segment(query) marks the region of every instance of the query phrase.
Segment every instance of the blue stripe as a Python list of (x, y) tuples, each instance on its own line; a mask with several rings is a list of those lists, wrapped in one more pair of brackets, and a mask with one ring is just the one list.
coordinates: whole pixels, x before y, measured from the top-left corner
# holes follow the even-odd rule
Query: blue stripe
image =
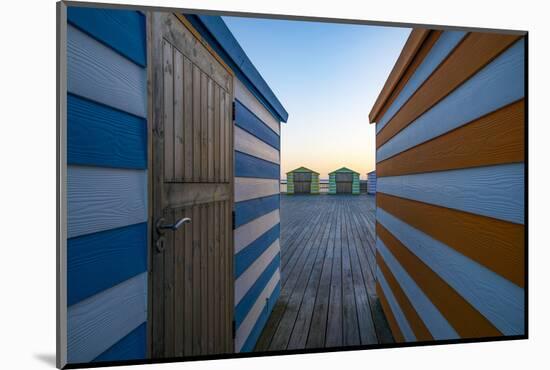
[(459, 127), (515, 101), (524, 97), (525, 60), (524, 53), (524, 43), (523, 39), (517, 42), (493, 61), (429, 110), (422, 115), (389, 140), (377, 150), (376, 157), (378, 163), (399, 153)]
[(241, 300), (235, 309), (235, 316), (236, 328), (238, 328), (244, 320), (249, 311), (253, 307), (261, 293), (280, 265), (280, 254), (277, 254), (261, 274)]
[(279, 208), (280, 200), (280, 194), (275, 195), (253, 199), (235, 203), (235, 220), (236, 228), (251, 221), (274, 210)]
[(253, 351), (259, 337), (261, 333), (280, 294), (281, 288), (279, 281), (276, 286), (268, 300), (267, 304), (265, 308), (256, 322), (252, 330), (244, 344), (242, 348), (241, 347), (241, 352), (249, 352)]
[(271, 179), (279, 179), (280, 175), (280, 165), (260, 159), (241, 152), (235, 151), (235, 176), (238, 177), (266, 178)]
[(520, 224), (524, 224), (524, 167), (523, 163), (501, 165), (407, 175), (402, 176), (380, 177), (377, 181), (377, 191), (400, 197), (406, 198), (494, 218)]
[(68, 239), (67, 254), (67, 300), (69, 306), (97, 293), (111, 287), (147, 270), (147, 222), (125, 227)]
[(421, 85), (454, 49), (465, 36), (467, 32), (459, 31), (444, 31), (441, 35), (420, 65), (415, 71), (405, 86), (394, 101), (390, 107), (385, 113), (376, 126), (377, 134), (384, 127), (395, 114), (408, 100)]
[(280, 234), (280, 224), (278, 223), (255, 240), (235, 255), (235, 277), (238, 278), (273, 242), (279, 238)]
[(93, 360), (92, 362), (115, 361), (140, 360), (146, 358), (147, 340), (147, 328), (146, 323), (143, 323), (130, 333), (110, 348)]
[(137, 11), (81, 7), (76, 7), (70, 6), (67, 10), (67, 19), (70, 23), (79, 28), (98, 40), (109, 46), (124, 56), (141, 66), (146, 67), (146, 32), (145, 17)]
[(280, 136), (275, 132), (259, 118), (244, 105), (235, 98), (235, 121), (236, 125), (278, 150), (280, 149)]
[(68, 93), (67, 100), (68, 129), (67, 144), (67, 163), (71, 164), (140, 169), (147, 169), (147, 124), (145, 119), (81, 98)]

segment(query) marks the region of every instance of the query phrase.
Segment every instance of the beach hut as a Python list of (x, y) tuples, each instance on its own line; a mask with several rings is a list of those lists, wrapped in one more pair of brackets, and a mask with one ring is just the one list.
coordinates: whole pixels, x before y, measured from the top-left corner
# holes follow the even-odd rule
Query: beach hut
[(345, 167), (339, 169), (330, 173), (329, 174), (329, 194), (352, 194), (356, 195), (360, 194), (359, 173), (349, 169)]
[(525, 201), (525, 117), (526, 41), (521, 32), (491, 33), (413, 29), (369, 115), (370, 121), (376, 123), (376, 172), (377, 178), (376, 211), (377, 289), (383, 309), (397, 341), (419, 341), (449, 338), (476, 338), (526, 334), (525, 279), (526, 226)]
[[(60, 175), (60, 199), (67, 199), (60, 228), (68, 233), (59, 241), (60, 255), (66, 256), (66, 270), (58, 270), (67, 285), (60, 285), (61, 327), (69, 328), (60, 332), (58, 366), (95, 361), (134, 360), (182, 356), (215, 355), (253, 350), (280, 292), (279, 226), (280, 124), (288, 119), (286, 111), (220, 17), (153, 11), (145, 13), (128, 9), (105, 9), (58, 2), (60, 134), (66, 141), (66, 153), (62, 144)], [(212, 242), (216, 239), (216, 254), (209, 253)]]
[(376, 171), (372, 171), (368, 173), (367, 174), (367, 193), (370, 194), (376, 194), (376, 180), (377, 182), (376, 175)]
[(319, 173), (311, 170), (305, 167), (301, 167), (287, 173), (287, 194), (319, 194)]

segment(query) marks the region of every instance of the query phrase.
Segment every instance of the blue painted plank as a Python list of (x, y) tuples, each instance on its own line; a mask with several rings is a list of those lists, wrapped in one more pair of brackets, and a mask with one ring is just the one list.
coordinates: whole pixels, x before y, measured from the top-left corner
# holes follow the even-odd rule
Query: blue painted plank
[(116, 361), (141, 360), (146, 358), (147, 348), (147, 324), (143, 323), (129, 334), (99, 356), (93, 360), (93, 362)]
[(386, 299), (395, 319), (406, 342), (416, 341), (417, 339), (411, 328), (409, 323), (397, 301), (390, 287), (380, 269), (377, 269), (376, 273), (377, 279), (384, 293)]
[(414, 228), (380, 208), (377, 208), (377, 220), (417, 257), (439, 276), (505, 335), (524, 335), (524, 290), (508, 280), (458, 252), (454, 249), (432, 238), (428, 235)]
[(277, 254), (258, 278), (241, 300), (235, 309), (234, 317), (235, 317), (236, 328), (238, 328), (260, 295), (275, 272), (280, 266), (280, 254)]
[(235, 255), (235, 277), (239, 277), (273, 242), (280, 236), (280, 224), (277, 224), (263, 234), (257, 239)]
[(483, 167), (425, 173), (401, 176), (381, 177), (377, 179), (377, 191), (383, 193), (445, 207), (499, 219), (520, 224), (524, 224), (524, 163), (517, 163)]
[(145, 119), (81, 98), (72, 94), (68, 94), (67, 101), (68, 130), (67, 143), (67, 163), (71, 164), (126, 168), (147, 169), (147, 124)]
[(281, 289), (280, 282), (279, 282), (272, 293), (267, 303), (265, 310), (263, 310), (259, 318), (256, 322), (252, 330), (240, 351), (241, 352), (252, 352), (266, 323), (280, 294)]
[(415, 71), (407, 83), (403, 88), (394, 101), (376, 125), (377, 134), (391, 119), (395, 114), (408, 100), (455, 48), (465, 36), (467, 32), (459, 31), (444, 31), (433, 46), (420, 65)]
[(235, 151), (235, 177), (245, 177), (262, 178), (279, 179), (280, 175), (280, 166), (276, 164), (257, 158), (241, 152)]
[(230, 67), (235, 73), (238, 79), (244, 83), (258, 98), (266, 107), (275, 118), (280, 121), (286, 122), (288, 118), (288, 114), (271, 89), (254, 66), (231, 32), (225, 24), (222, 18), (218, 16), (194, 15), (186, 15), (187, 18), (202, 36), (207, 40), (209, 44), (221, 57)]
[(280, 137), (267, 125), (262, 121), (244, 105), (236, 99), (235, 102), (235, 124), (239, 127), (266, 143), (278, 150), (280, 149)]
[(138, 274), (147, 270), (147, 222), (105, 231), (68, 239), (67, 254), (67, 302), (69, 306), (126, 280)]
[(68, 22), (109, 46), (124, 56), (141, 66), (146, 67), (146, 32), (145, 17), (137, 11), (113, 9), (78, 7), (69, 6), (67, 10), (67, 18)]
[(274, 210), (279, 208), (280, 200), (280, 195), (276, 194), (271, 196), (263, 197), (235, 203), (235, 220), (236, 228)]
[(380, 162), (408, 149), (455, 129), (476, 119), (524, 97), (525, 60), (524, 51), (524, 39), (518, 41), (498, 57), (433, 107), (415, 120), (378, 149), (376, 155), (376, 161)]

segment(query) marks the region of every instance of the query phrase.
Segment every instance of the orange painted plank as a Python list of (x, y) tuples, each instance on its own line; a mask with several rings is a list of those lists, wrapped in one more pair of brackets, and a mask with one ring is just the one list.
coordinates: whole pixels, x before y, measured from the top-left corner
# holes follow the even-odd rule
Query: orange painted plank
[(379, 283), (376, 281), (376, 291), (380, 301), (383, 310), (391, 330), (393, 335), (396, 342), (400, 343), (405, 342), (404, 337), (398, 325), (394, 315), (381, 288)]

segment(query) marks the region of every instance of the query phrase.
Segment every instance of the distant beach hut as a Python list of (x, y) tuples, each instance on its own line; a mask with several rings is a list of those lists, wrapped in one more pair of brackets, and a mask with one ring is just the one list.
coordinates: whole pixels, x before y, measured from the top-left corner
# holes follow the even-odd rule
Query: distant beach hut
[(287, 194), (319, 194), (319, 173), (311, 170), (305, 167), (300, 167), (292, 171), (287, 172)]
[(376, 181), (377, 183), (376, 171), (372, 171), (368, 173), (367, 174), (367, 193), (370, 194), (376, 194)]
[(339, 169), (330, 173), (329, 174), (329, 194), (360, 194), (360, 190), (359, 173), (345, 167)]

